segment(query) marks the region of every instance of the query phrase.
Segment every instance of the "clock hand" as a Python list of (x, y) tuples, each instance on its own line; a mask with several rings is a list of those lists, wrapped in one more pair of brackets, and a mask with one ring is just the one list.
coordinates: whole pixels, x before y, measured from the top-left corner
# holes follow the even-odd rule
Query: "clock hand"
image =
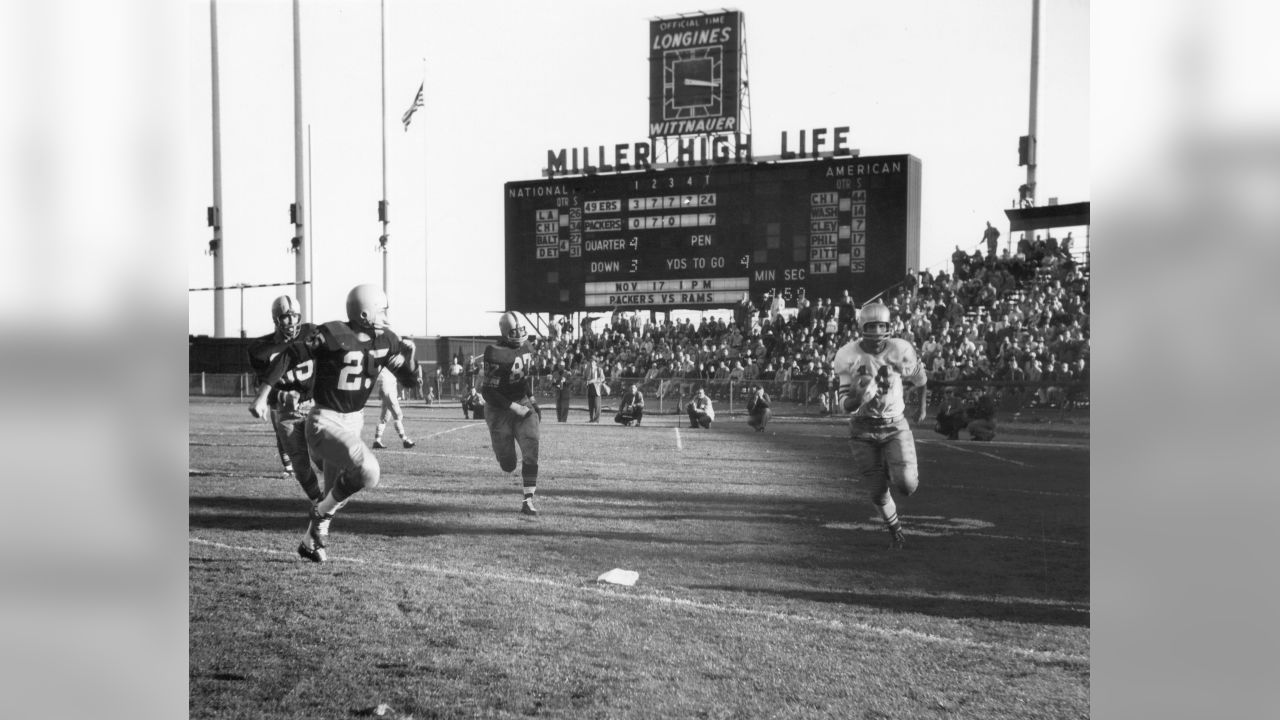
[(715, 81), (709, 81), (690, 78), (684, 78), (684, 84), (688, 86), (711, 87), (718, 87), (720, 83)]

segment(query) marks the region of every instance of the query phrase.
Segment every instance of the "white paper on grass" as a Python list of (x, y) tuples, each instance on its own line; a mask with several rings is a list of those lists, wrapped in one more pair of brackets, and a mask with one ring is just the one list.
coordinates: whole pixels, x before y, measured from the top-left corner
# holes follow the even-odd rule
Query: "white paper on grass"
[(616, 568), (602, 574), (597, 578), (597, 582), (604, 582), (614, 584), (629, 586), (633, 586), (639, 578), (639, 572)]

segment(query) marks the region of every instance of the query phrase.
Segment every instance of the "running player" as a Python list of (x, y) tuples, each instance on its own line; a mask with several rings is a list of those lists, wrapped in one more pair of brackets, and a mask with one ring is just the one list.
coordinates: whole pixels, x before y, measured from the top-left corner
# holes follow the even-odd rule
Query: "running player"
[(838, 397), (844, 410), (850, 414), (850, 442), (854, 474), (870, 485), (872, 502), (876, 504), (891, 538), (890, 549), (901, 549), (905, 544), (897, 509), (890, 491), (891, 484), (904, 498), (914, 493), (919, 483), (913, 434), (906, 416), (905, 389), (912, 388), (920, 392), (919, 421), (923, 421), (926, 404), (925, 391), (927, 376), (910, 341), (890, 337), (890, 310), (881, 302), (866, 304), (858, 313), (857, 320), (861, 338), (848, 343), (837, 351), (832, 365), (839, 379)]
[(295, 477), (312, 503), (319, 501), (322, 495), (317, 475), (312, 465), (305, 438), (304, 419), (311, 407), (314, 384), (314, 363), (308, 360), (289, 370), (274, 384), (264, 383), (273, 361), (295, 340), (308, 337), (317, 330), (311, 323), (301, 323), (300, 305), (292, 296), (283, 295), (272, 301), (271, 310), (275, 331), (252, 341), (247, 349), (249, 362), (259, 384), (259, 390), (266, 389), (270, 420), (286, 472)]
[(524, 328), (513, 313), (507, 312), (498, 319), (501, 338), (498, 344), (486, 346), (483, 356), (483, 378), (481, 393), (486, 404), (485, 419), (490, 432), (492, 449), (504, 473), (513, 473), (517, 464), (517, 445), (520, 452), (521, 473), (523, 484), (523, 497), (520, 513), (527, 516), (537, 516), (538, 512), (534, 504), (539, 464), (540, 411), (533, 397), (531, 377), (533, 355)]
[[(315, 368), (314, 405), (306, 418), (305, 433), (311, 456), (321, 460), (324, 478), (323, 498), (311, 508), (308, 528), (297, 550), (302, 558), (321, 563), (327, 559), (326, 544), (330, 521), (355, 493), (378, 485), (381, 467), (372, 452), (368, 451), (361, 437), (364, 424), (363, 408), (383, 367), (390, 368), (406, 387), (416, 387), (414, 344), (400, 338), (387, 327), (387, 296), (375, 285), (358, 285), (349, 292), (346, 302), (347, 322), (335, 321), (323, 324), (311, 337), (293, 342), (273, 365), (268, 379), (274, 381), (292, 367), (313, 359)], [(250, 409), (256, 418), (266, 410), (266, 392), (260, 392)]]
[(377, 384), (381, 399), (381, 409), (378, 422), (375, 427), (375, 435), (372, 445), (373, 449), (385, 449), (386, 445), (381, 441), (389, 418), (392, 422), (394, 427), (402, 442), (404, 449), (413, 448), (417, 443), (407, 437), (403, 422), (403, 414), (398, 396), (399, 390), (395, 377), (389, 370), (384, 370), (378, 374)]

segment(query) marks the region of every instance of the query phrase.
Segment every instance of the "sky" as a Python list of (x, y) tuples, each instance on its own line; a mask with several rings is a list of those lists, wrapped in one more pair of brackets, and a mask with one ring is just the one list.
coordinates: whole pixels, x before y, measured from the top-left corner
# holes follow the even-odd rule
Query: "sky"
[[(548, 150), (639, 142), (647, 138), (649, 20), (718, 7), (676, 2), (515, 1), (451, 3), (386, 1), (386, 179), (390, 213), (387, 282), (393, 328), (408, 335), (491, 334), (504, 304), (503, 183), (540, 178)], [(956, 245), (974, 250), (989, 219), (1009, 238), (1003, 209), (1012, 207), (1027, 169), (1018, 166), (1017, 146), (1029, 123), (1031, 4), (1028, 0), (911, 0), (893, 3), (747, 0), (728, 7), (744, 12), (754, 154), (778, 154), (781, 133), (848, 126), (850, 146), (868, 155), (911, 154), (923, 160), (922, 267), (945, 268)], [(343, 318), (346, 292), (355, 284), (383, 282), (377, 203), (383, 196), (380, 3), (321, 0), (301, 3), (303, 122), (310, 127), (310, 211), (313, 320)], [(296, 277), (288, 208), (295, 197), (292, 4), (283, 0), (224, 0), (217, 4), (220, 96), (224, 282), (226, 286), (292, 283)], [(1039, 203), (1089, 201), (1089, 4), (1083, 0), (1042, 0), (1040, 41), (1037, 194)], [(213, 203), (210, 4), (188, 3), (190, 194), (184, 225), (189, 289), (214, 286), (205, 208)], [(269, 302), (293, 286), (226, 291), (225, 332), (234, 337), (243, 327), (249, 337), (271, 331)], [(189, 333), (214, 334), (213, 292), (189, 292)], [(423, 82), (425, 103), (406, 130), (399, 120)]]

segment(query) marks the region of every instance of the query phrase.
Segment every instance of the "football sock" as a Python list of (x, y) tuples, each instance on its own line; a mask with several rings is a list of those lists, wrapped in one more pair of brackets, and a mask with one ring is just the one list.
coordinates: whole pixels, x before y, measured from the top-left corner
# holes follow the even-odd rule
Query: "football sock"
[(307, 467), (307, 476), (303, 479), (299, 480), (301, 486), (308, 497), (314, 501), (322, 498), (322, 492), (320, 488), (317, 475), (313, 468)]
[(896, 505), (890, 495), (885, 505), (879, 506), (879, 510), (886, 528), (891, 532), (897, 532), (900, 528), (900, 523)]
[(885, 518), (884, 521), (887, 529), (892, 533), (900, 532), (900, 526), (899, 517), (895, 511), (891, 516)]
[(395, 429), (402, 440), (406, 438), (404, 426), (401, 420), (395, 420), (394, 425)]
[(377, 423), (375, 430), (375, 434), (374, 441), (376, 442), (381, 441), (385, 429), (386, 423)]
[(522, 462), (521, 472), (523, 483), (523, 492), (526, 499), (532, 498), (536, 491), (538, 468), (537, 463)]
[(333, 513), (338, 507), (340, 502), (334, 496), (335, 492), (331, 491), (317, 503), (316, 508), (318, 512), (322, 515)]

